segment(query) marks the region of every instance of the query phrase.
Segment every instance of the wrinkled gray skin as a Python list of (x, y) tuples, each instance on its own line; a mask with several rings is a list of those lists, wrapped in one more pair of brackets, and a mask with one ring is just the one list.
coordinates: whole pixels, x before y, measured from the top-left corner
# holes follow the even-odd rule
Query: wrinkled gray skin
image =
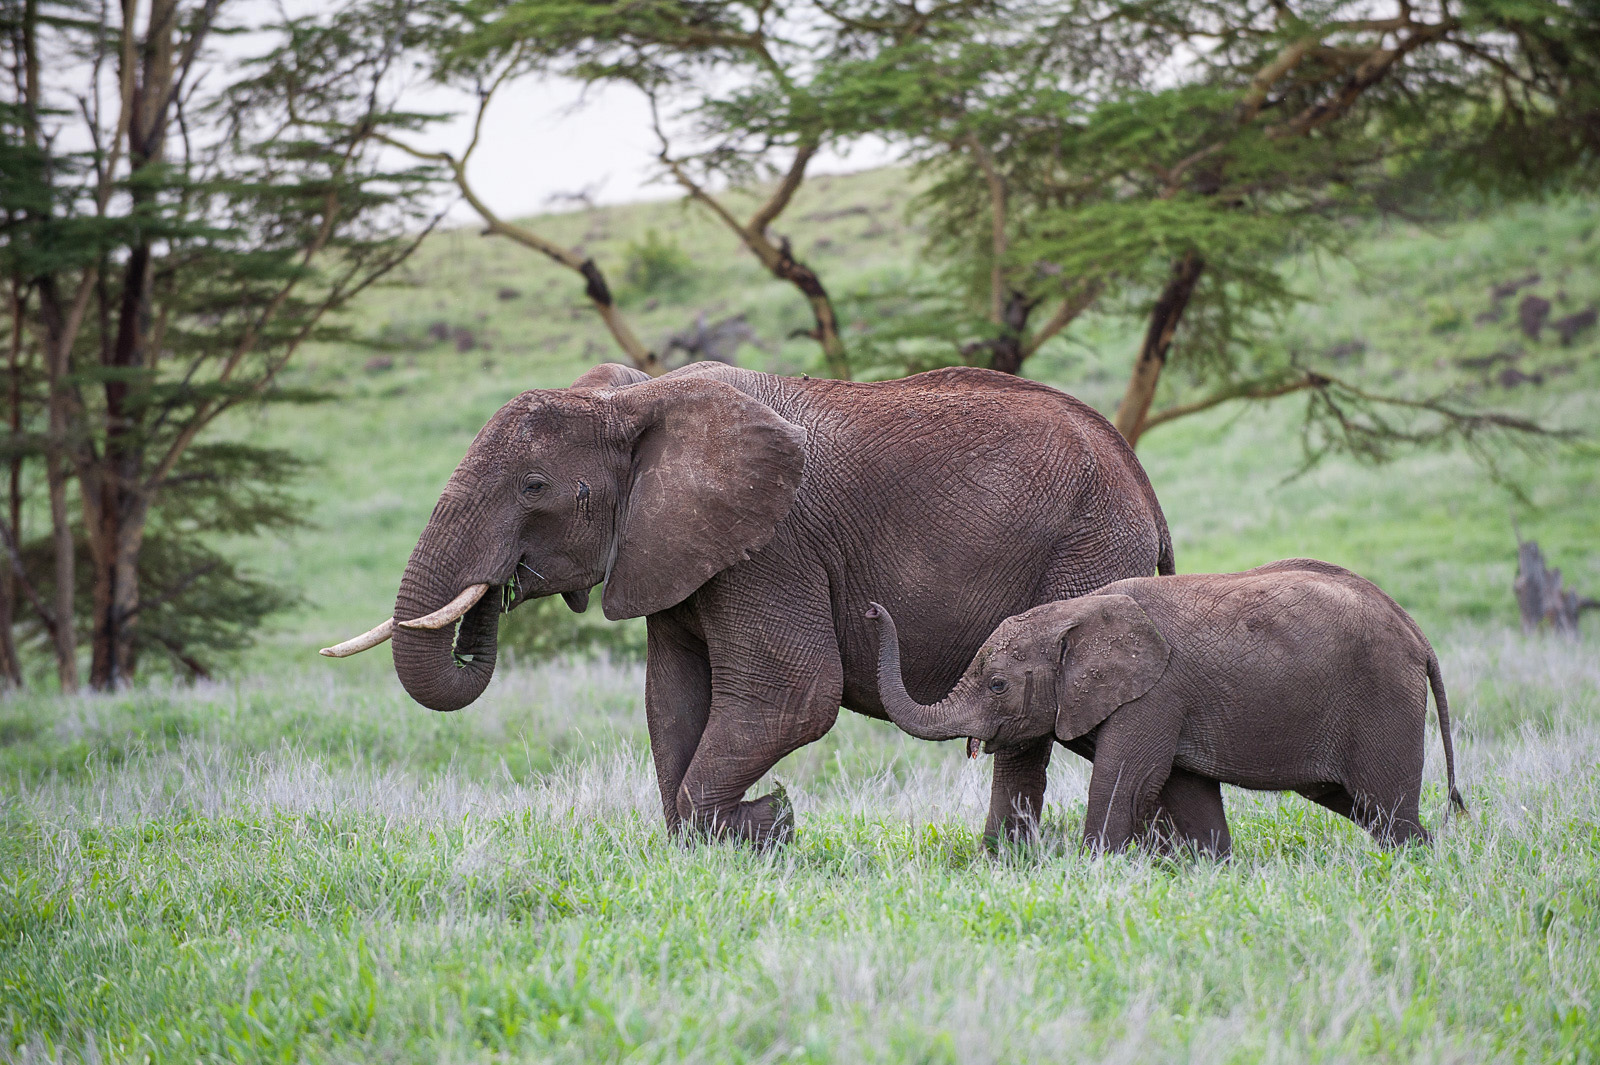
[[(1161, 846), (1180, 841), (1225, 856), (1231, 845), (1218, 782), (1259, 790), (1292, 790), (1358, 823), (1384, 845), (1430, 840), (1418, 817), (1429, 684), (1438, 707), (1451, 801), (1465, 809), (1456, 787), (1447, 703), (1436, 655), (1413, 619), (1377, 587), (1345, 569), (1298, 558), (1239, 573), (1121, 580), (1080, 598), (1038, 606), (1000, 623), (945, 700), (919, 705), (904, 689), (895, 623), (889, 611), (874, 603), (867, 613), (880, 626), (880, 693), (886, 712), (904, 730), (923, 739), (975, 738), (996, 752), (1055, 739), (1094, 758), (1084, 839), (1094, 849), (1120, 849), (1137, 840)], [(1163, 786), (1175, 771), (1189, 773), (1176, 809)]]
[[(1030, 606), (1084, 593), (1120, 577), (1172, 571), (1170, 540), (1158, 503), (1133, 452), (1104, 417), (1063, 393), (1010, 375), (960, 367), (877, 384), (782, 378), (724, 366), (698, 364), (653, 380), (622, 366), (600, 366), (567, 389), (526, 392), (498, 412), (478, 435), (448, 483), (405, 569), (393, 616), (401, 621), (428, 615), (477, 582), (495, 585), (454, 629), (394, 631), (393, 656), (402, 684), (422, 705), (448, 712), (473, 702), (493, 674), (502, 587), (514, 580), (509, 603), (560, 593), (579, 611), (602, 580), (607, 617), (649, 619), (645, 710), (667, 823), (765, 843), (788, 832), (787, 810), (777, 796), (744, 801), (744, 792), (785, 755), (827, 733), (841, 705), (880, 719), (873, 629), (863, 618), (871, 592), (901, 612), (905, 684), (926, 698), (949, 688), (996, 622)], [(1023, 836), (1040, 807), (1051, 745), (1046, 739), (1010, 748), (997, 759), (988, 833)]]

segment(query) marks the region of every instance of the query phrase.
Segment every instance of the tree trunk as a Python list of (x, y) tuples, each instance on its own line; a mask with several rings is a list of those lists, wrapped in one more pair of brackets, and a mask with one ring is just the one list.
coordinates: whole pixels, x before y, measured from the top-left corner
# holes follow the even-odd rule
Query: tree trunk
[(1192, 249), (1173, 263), (1171, 275), (1152, 310), (1146, 336), (1123, 398), (1117, 410), (1115, 426), (1133, 447), (1142, 433), (1176, 331), (1205, 266), (1204, 260)]
[[(11, 687), (22, 687), (22, 676), (14, 638), (14, 606), (18, 589), (13, 568), (7, 564), (0, 573), (0, 677)], [(19, 294), (19, 286), (14, 280), (10, 291), (12, 332), (8, 363), (9, 377), (8, 397), (9, 407), (9, 428), (14, 446), (21, 439), (22, 420), (21, 359), (24, 333), (23, 316), (25, 309)], [(12, 543), (21, 544), (21, 491), (22, 457), (19, 450), (13, 454), (9, 463), (9, 505), (7, 517)]]
[[(43, 353), (47, 384), (46, 482), (51, 518), (51, 538), (54, 557), (54, 623), (51, 629), (60, 687), (64, 693), (75, 693), (79, 686), (74, 622), (75, 552), (67, 506), (66, 483), (68, 474), (69, 398), (65, 379), (70, 369), (70, 354), (80, 319), (65, 311), (54, 278), (48, 275), (37, 282), (40, 318), (43, 324)], [(29, 146), (39, 148), (39, 58), (36, 35), (38, 12), (37, 0), (28, 0), (24, 13), (25, 88), (25, 125)], [(20, 534), (20, 528), (13, 524), (13, 532)]]
[(821, 345), (831, 378), (842, 380), (851, 380), (851, 369), (840, 333), (836, 314), (829, 295), (813, 269), (793, 256), (790, 241), (785, 237), (780, 241), (778, 258), (770, 268), (775, 277), (793, 284), (803, 295), (812, 309), (815, 325), (810, 335)]
[[(138, 561), (149, 504), (140, 412), (129, 406), (130, 378), (150, 365), (152, 247), (146, 242), (132, 245), (123, 272), (115, 339), (102, 353), (102, 364), (112, 371), (105, 381), (105, 445), (96, 482), (98, 501), (85, 507), (85, 525), (95, 569), (90, 684), (97, 690), (111, 690), (133, 679), (134, 637), (139, 604)], [(155, 0), (151, 5), (139, 87), (126, 137), (131, 177), (163, 162), (170, 101), (174, 88), (174, 58), (177, 0)], [(148, 197), (136, 180), (131, 182), (135, 213)]]
[(1564, 586), (1560, 569), (1548, 566), (1537, 541), (1519, 541), (1518, 570), (1513, 585), (1521, 616), (1524, 634), (1531, 634), (1547, 623), (1555, 632), (1575, 638), (1580, 634), (1579, 621), (1582, 611), (1600, 608), (1600, 603)]
[[(97, 483), (98, 506), (86, 507), (85, 520), (95, 572), (92, 623), (93, 632), (90, 683), (95, 690), (112, 690), (131, 679), (133, 629), (136, 622), (138, 602), (137, 561), (143, 530), (139, 515), (145, 510), (142, 485), (144, 461), (138, 414), (128, 408), (128, 373), (142, 369), (148, 362), (147, 344), (151, 320), (149, 287), (150, 247), (141, 244), (132, 248), (124, 271), (116, 338), (102, 358), (103, 364), (116, 371), (105, 383), (106, 440)], [(137, 162), (146, 162), (136, 150), (129, 155)]]
[(994, 370), (1014, 375), (1019, 374), (1027, 353), (1024, 344), (1024, 335), (1031, 312), (1037, 304), (1037, 300), (1030, 300), (1021, 293), (1014, 290), (1009, 293), (1001, 309), (1001, 334), (989, 343), (991, 353), (990, 366)]
[(51, 607), (55, 622), (52, 632), (60, 689), (66, 693), (76, 692), (79, 685), (76, 642), (74, 597), (76, 580), (75, 547), (71, 530), (67, 499), (70, 400), (65, 379), (69, 369), (73, 330), (62, 310), (53, 279), (46, 277), (39, 285), (40, 311), (44, 322), (47, 393), (46, 481), (51, 519), (51, 534), (54, 568), (54, 600)]

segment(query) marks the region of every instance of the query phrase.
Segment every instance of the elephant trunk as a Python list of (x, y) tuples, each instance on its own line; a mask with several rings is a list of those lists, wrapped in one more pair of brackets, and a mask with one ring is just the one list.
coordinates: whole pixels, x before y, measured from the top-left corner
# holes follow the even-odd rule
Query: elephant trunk
[(895, 624), (887, 609), (872, 602), (866, 616), (877, 621), (879, 636), (878, 682), (880, 701), (891, 720), (905, 732), (920, 739), (939, 740), (973, 736), (985, 726), (975, 719), (962, 708), (961, 685), (942, 701), (929, 705), (917, 703), (907, 692), (902, 674), (900, 648)]
[(430, 615), (452, 601), (473, 584), (492, 583), (492, 574), (482, 572), (484, 559), (466, 547), (452, 529), (446, 527), (443, 506), (424, 531), (406, 567), (396, 600), (393, 654), (396, 671), (405, 689), (417, 702), (435, 711), (450, 712), (472, 703), (486, 689), (495, 669), (501, 595), (492, 585), (458, 621), (436, 629), (413, 629), (397, 623)]

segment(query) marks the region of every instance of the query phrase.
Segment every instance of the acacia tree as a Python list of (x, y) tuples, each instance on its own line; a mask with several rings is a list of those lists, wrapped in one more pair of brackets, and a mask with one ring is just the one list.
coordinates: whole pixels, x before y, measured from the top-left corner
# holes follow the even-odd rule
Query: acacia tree
[[(821, 42), (805, 39), (820, 22), (821, 8), (756, 0), (652, 0), (558, 5), (543, 0), (473, 0), (429, 6), (413, 20), (407, 41), (428, 56), (436, 80), (466, 90), (478, 100), (472, 138), (460, 153), (425, 149), (405, 138), (391, 137), (388, 142), (418, 158), (446, 166), (463, 197), (485, 223), (485, 234), (508, 238), (579, 274), (587, 297), (620, 348), (637, 367), (656, 375), (666, 366), (640, 342), (616, 306), (603, 270), (583, 249), (559, 244), (525, 224), (508, 222), (477, 194), (466, 172), (486, 110), (501, 87), (515, 80), (559, 75), (591, 85), (627, 85), (646, 95), (652, 104), (661, 165), (690, 198), (728, 228), (773, 276), (793, 286), (808, 304), (815, 325), (806, 333), (818, 342), (831, 375), (848, 379), (850, 369), (831, 296), (815, 271), (795, 255), (789, 241), (773, 231), (816, 156), (833, 135), (810, 100), (808, 73)], [(741, 218), (710, 185), (714, 177), (745, 188), (770, 177), (772, 186), (750, 216)], [(700, 150), (676, 153), (659, 115), (664, 109), (690, 124)]]
[[(1333, 443), (1371, 452), (1392, 427), (1374, 414), (1386, 398), (1298, 365), (1261, 338), (1292, 299), (1278, 266), (1288, 251), (1340, 247), (1350, 220), (1443, 194), (1448, 180), (1467, 177), (1521, 192), (1594, 165), (1597, 22), (1578, 3), (1400, 3), (1387, 12), (1364, 3), (1213, 3), (1206, 0), (1085, 0), (1066, 4), (940, 5), (930, 10), (867, 0), (828, 9), (846, 30), (818, 83), (835, 127), (894, 135), (929, 182), (920, 204), (932, 224), (931, 248), (954, 284), (931, 309), (883, 331), (891, 343), (920, 335), (942, 340), (950, 359), (1016, 372), (1023, 360), (1095, 300), (1142, 313), (1146, 328), (1115, 421), (1133, 442), (1150, 426), (1233, 399), (1264, 399), (1308, 389)], [(1406, 400), (1394, 406), (1435, 415), (1433, 433), (1471, 433), (1514, 424), (1434, 400)], [(1152, 403), (1175, 344), (1203, 394), (1154, 412)], [(1035, 326), (1034, 311), (1052, 304), (1056, 311)]]
[[(0, 117), (8, 193), (3, 267), (10, 288), (12, 509), (5, 528), (12, 578), (52, 637), (60, 683), (68, 691), (78, 685), (76, 642), (81, 627), (91, 643), (90, 683), (104, 689), (132, 678), (141, 646), (160, 647), (193, 673), (205, 670), (196, 652), (229, 642), (217, 630), (283, 601), (243, 578), (204, 545), (209, 532), (251, 532), (292, 518), (280, 485), (293, 464), (282, 452), (206, 440), (219, 417), (242, 406), (300, 398), (278, 387), (279, 373), (305, 340), (330, 335), (326, 317), (401, 261), (425, 229), (416, 208), (430, 175), (417, 171), (386, 171), (375, 162), (370, 131), (415, 119), (389, 114), (378, 97), (396, 49), (370, 46), (373, 20), (393, 22), (395, 10), (373, 7), (256, 27), (273, 42), (267, 53), (241, 62), (209, 51), (225, 13), (224, 0), (127, 0), (117, 8), (47, 0), (5, 0), (10, 98)], [(42, 457), (51, 526), (48, 575), (29, 573), (21, 463)], [(79, 584), (88, 584), (87, 610), (78, 609)], [(80, 539), (89, 579), (78, 580)]]

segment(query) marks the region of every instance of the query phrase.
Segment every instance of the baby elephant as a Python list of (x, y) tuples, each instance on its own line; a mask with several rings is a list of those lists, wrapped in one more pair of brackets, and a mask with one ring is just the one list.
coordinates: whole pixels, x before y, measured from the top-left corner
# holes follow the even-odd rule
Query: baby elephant
[[(1447, 702), (1436, 654), (1412, 618), (1376, 586), (1340, 566), (1295, 558), (1235, 574), (1166, 576), (1120, 580), (1084, 597), (1044, 604), (1001, 622), (946, 699), (928, 707), (911, 700), (901, 679), (896, 629), (887, 609), (874, 603), (867, 616), (879, 621), (879, 694), (889, 718), (911, 735), (932, 740), (968, 737), (992, 750), (1051, 736), (1094, 759), (1084, 838), (1091, 847), (1120, 849), (1163, 828), (1208, 851), (1226, 855), (1230, 843), (1218, 782), (1259, 790), (1292, 790), (1358, 823), (1384, 845), (1430, 839), (1418, 818), (1428, 684), (1437, 704), (1451, 802), (1465, 810), (1456, 786)], [(1183, 809), (1157, 810), (1157, 796), (1175, 765), (1203, 780), (1178, 795)]]

